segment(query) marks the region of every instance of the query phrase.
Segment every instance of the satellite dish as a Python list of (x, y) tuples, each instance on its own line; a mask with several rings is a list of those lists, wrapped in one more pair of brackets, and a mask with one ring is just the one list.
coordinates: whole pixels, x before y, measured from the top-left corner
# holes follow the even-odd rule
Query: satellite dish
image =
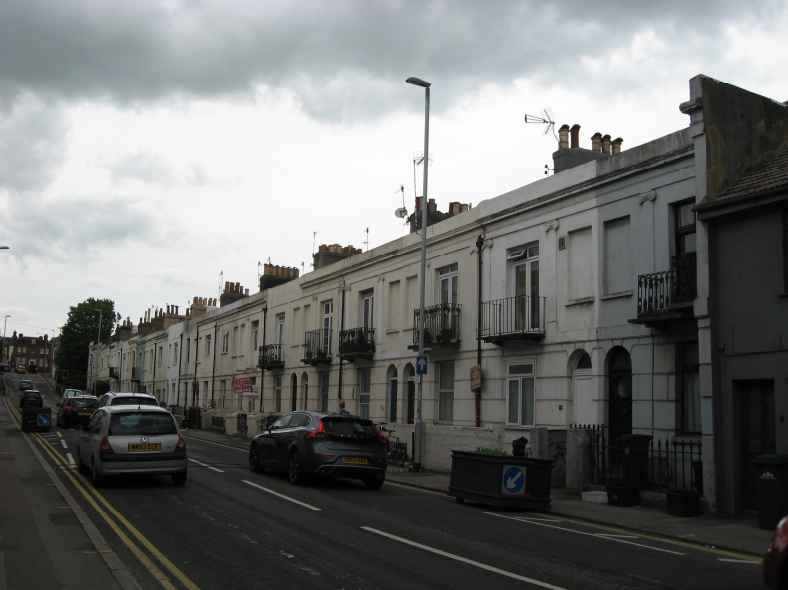
[(402, 208), (398, 208), (395, 212), (395, 216), (399, 218), (404, 218), (408, 216), (407, 208), (403, 207)]

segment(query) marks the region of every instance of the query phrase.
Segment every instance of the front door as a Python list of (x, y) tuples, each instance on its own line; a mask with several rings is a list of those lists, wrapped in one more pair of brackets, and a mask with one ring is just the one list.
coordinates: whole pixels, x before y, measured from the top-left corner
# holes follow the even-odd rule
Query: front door
[(451, 329), (453, 325), (454, 319), (453, 309), (449, 310), (457, 303), (458, 295), (458, 268), (454, 266), (440, 271), (440, 303), (450, 307), (443, 309), (441, 314), (442, 324), (439, 329)]
[(293, 373), (291, 381), (291, 411), (297, 411), (297, 396), (298, 392), (297, 377)]
[(740, 394), (741, 406), (741, 448), (740, 452), (741, 462), (741, 477), (743, 510), (758, 510), (757, 481), (757, 473), (752, 463), (752, 459), (763, 454), (772, 454), (776, 452), (774, 383), (770, 380), (760, 380), (758, 381), (745, 381), (735, 383)]
[[(610, 360), (609, 367), (609, 389), (608, 394), (609, 406), (608, 410), (609, 444), (612, 448), (620, 446), (619, 440), (621, 436), (632, 433), (632, 387), (631, 360), (627, 351), (622, 348), (618, 348)], [(622, 453), (615, 449), (611, 449), (610, 458), (611, 465), (619, 463), (623, 457)]]
[(415, 383), (413, 378), (409, 378), (407, 382), (407, 424), (414, 424), (415, 420)]

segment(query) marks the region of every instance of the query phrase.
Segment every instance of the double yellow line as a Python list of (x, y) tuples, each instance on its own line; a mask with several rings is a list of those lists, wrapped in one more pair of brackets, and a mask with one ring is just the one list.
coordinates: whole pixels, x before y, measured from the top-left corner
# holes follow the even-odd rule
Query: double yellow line
[[(88, 484), (85, 478), (74, 474), (72, 467), (64, 461), (51, 444), (38, 433), (32, 433), (32, 439), (37, 440), (46, 453), (51, 457), (78, 490), (142, 564), (166, 590), (177, 590), (170, 579), (134, 542), (108, 513), (112, 515), (146, 550), (188, 590), (200, 590), (195, 584), (168, 559), (98, 492)], [(12, 410), (21, 424), (21, 414), (9, 404)], [(105, 511), (99, 504), (104, 505)]]

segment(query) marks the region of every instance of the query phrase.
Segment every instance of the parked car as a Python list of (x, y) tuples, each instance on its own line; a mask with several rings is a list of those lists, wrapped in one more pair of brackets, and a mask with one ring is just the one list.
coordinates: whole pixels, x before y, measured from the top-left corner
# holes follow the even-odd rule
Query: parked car
[(384, 483), (387, 467), (387, 440), (374, 425), (371, 420), (351, 415), (326, 414), (300, 411), (289, 413), (278, 420), (267, 430), (253, 439), (250, 448), (249, 459), (251, 471), (275, 470), (286, 471), (292, 484), (301, 485), (314, 476), (361, 479), (369, 489), (379, 489)]
[(126, 393), (108, 392), (100, 397), (98, 401), (98, 407), (121, 405), (136, 405), (155, 406), (159, 407), (159, 403), (155, 397), (149, 394), (143, 393)]
[(43, 396), (38, 390), (30, 389), (23, 392), (21, 396), (20, 403), (20, 408), (26, 406), (43, 407)]
[(0, 374), (5, 373), (10, 373), (11, 371), (11, 367), (7, 364), (2, 364), (4, 365), (0, 365)]
[(104, 481), (106, 476), (120, 474), (170, 474), (174, 485), (183, 485), (187, 478), (187, 455), (185, 442), (172, 415), (162, 408), (151, 406), (139, 407), (120, 405), (97, 408), (82, 436), (78, 439), (76, 463), (80, 473), (89, 473), (94, 486), (99, 487)]
[(29, 380), (24, 379), (26, 380), (21, 380), (19, 386), (20, 391), (25, 391), (35, 389), (33, 382)]
[(74, 424), (85, 426), (89, 423), (91, 417), (97, 405), (98, 399), (94, 396), (83, 396), (79, 397), (69, 397), (59, 404), (56, 421), (58, 426), (63, 427), (67, 427)]
[(61, 402), (65, 401), (67, 398), (83, 396), (84, 394), (82, 390), (68, 388), (63, 391), (61, 398)]
[(26, 373), (26, 370), (24, 366), (22, 365), (16, 365), (15, 368), (15, 373)]
[(771, 541), (769, 547), (764, 556), (763, 563), (764, 585), (765, 590), (784, 590), (788, 589), (788, 515), (779, 522)]

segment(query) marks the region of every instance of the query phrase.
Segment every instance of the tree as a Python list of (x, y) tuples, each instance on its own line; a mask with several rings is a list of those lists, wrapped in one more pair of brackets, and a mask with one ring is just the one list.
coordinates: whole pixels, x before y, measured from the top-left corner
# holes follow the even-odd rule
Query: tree
[(85, 389), (86, 384), (90, 342), (95, 342), (99, 336), (99, 310), (101, 310), (100, 338), (103, 342), (111, 336), (114, 324), (121, 318), (120, 314), (116, 314), (113, 301), (108, 299), (98, 299), (90, 298), (70, 308), (67, 321), (63, 327), (61, 332), (56, 362), (56, 380), (60, 382), (64, 371), (68, 371), (68, 377), (63, 385), (67, 387)]

